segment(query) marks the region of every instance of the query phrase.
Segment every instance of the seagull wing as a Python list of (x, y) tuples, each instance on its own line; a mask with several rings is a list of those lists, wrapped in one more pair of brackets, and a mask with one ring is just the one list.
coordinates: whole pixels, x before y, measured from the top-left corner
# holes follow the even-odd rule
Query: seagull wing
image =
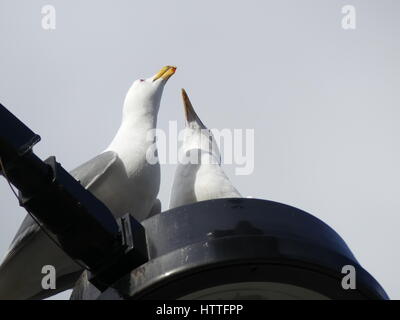
[[(3, 261), (0, 267), (0, 299), (21, 299), (44, 298), (55, 294), (71, 287), (78, 278), (82, 269), (52, 241), (32, 218), (27, 214), (11, 244), (10, 248)], [(103, 177), (111, 173), (113, 168), (118, 162), (118, 154), (112, 151), (107, 151), (97, 156), (73, 170), (70, 174), (76, 178), (87, 190), (96, 184), (101, 183)], [(40, 271), (44, 265), (52, 265), (55, 267), (57, 276), (57, 289), (51, 290), (43, 290), (41, 286), (41, 282), (43, 275)], [(61, 278), (65, 279), (63, 286), (58, 282)], [(31, 267), (26, 268), (27, 264)]]
[(106, 152), (102, 153), (71, 171), (70, 174), (83, 185), (86, 189), (90, 189), (90, 187), (100, 180), (103, 176), (107, 175), (108, 172), (113, 171), (113, 166), (117, 164), (118, 158), (118, 153), (111, 151)]
[(242, 197), (241, 195), (233, 185), (219, 164), (220, 163), (210, 164), (192, 164), (179, 164), (176, 170), (170, 196), (170, 209), (200, 201), (223, 198), (231, 198)]
[(194, 192), (196, 196), (197, 201), (201, 201), (206, 200), (224, 198), (238, 198), (242, 197), (241, 195), (233, 185), (219, 164), (209, 164), (205, 165), (202, 165), (197, 172), (196, 177), (194, 185)]

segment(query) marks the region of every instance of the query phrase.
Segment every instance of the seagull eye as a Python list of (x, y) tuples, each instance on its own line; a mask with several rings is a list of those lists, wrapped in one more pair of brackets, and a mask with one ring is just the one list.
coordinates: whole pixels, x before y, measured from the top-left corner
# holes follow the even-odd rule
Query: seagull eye
[(144, 82), (145, 80), (144, 79), (140, 79), (140, 82)]

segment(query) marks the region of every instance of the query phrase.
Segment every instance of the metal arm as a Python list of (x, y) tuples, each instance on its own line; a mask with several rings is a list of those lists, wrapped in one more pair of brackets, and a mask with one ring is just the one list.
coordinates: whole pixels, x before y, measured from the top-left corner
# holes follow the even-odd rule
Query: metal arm
[(5, 172), (1, 172), (20, 192), (20, 204), (39, 221), (43, 224), (46, 229), (55, 235), (55, 240), (70, 257), (81, 262), (92, 274), (92, 282), (101, 290), (105, 289), (127, 272), (147, 261), (147, 249), (144, 230), (143, 226), (130, 216), (125, 217), (118, 224), (107, 207), (87, 190), (77, 181), (52, 157), (43, 161), (33, 153), (32, 148), (41, 138), (36, 134), (4, 107), (0, 103), (0, 157)]

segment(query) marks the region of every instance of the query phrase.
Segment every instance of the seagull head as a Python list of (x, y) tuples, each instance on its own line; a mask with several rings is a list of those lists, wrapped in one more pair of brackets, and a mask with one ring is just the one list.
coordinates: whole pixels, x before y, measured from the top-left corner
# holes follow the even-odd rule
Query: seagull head
[(177, 67), (171, 66), (165, 66), (160, 71), (150, 78), (136, 80), (129, 89), (124, 102), (124, 111), (123, 109), (124, 118), (140, 113), (147, 114), (145, 113), (156, 114), (158, 111), (164, 87), (169, 78), (175, 73)]

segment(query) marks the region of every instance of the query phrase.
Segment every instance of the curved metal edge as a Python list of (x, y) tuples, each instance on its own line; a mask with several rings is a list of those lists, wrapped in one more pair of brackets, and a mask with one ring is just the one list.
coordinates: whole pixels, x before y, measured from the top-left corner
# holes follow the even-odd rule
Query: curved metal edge
[[(253, 278), (262, 281), (280, 282), (304, 287), (318, 292), (333, 299), (374, 299), (385, 300), (389, 298), (376, 280), (359, 265), (346, 257), (317, 246), (290, 240), (254, 236), (256, 237), (234, 237), (219, 239), (195, 244), (170, 253), (153, 260), (132, 271), (129, 275), (123, 278), (102, 294), (98, 299), (176, 299), (188, 293), (232, 281), (243, 282)], [(344, 290), (341, 286), (341, 279), (345, 276), (341, 272), (341, 267), (349, 264), (355, 266), (357, 277), (357, 290)], [(260, 271), (252, 275), (253, 270)]]

